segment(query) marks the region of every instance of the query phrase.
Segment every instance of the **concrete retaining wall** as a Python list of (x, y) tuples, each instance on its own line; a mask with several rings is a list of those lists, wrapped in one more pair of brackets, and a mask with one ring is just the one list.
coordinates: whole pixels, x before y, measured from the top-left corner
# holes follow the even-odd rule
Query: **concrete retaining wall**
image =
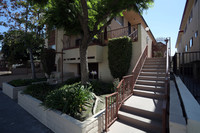
[(32, 115), (42, 123), (56, 133), (100, 133), (103, 131), (104, 127), (105, 118), (104, 111), (102, 111), (88, 119), (82, 122), (71, 117), (65, 114), (63, 114), (59, 111), (55, 110), (46, 109), (42, 106), (41, 105), (42, 102), (41, 101), (36, 99), (29, 95), (23, 94), (20, 93), (22, 92), (18, 92), (18, 104), (21, 106)]
[(3, 93), (10, 97), (12, 99), (17, 99), (18, 97), (18, 91), (24, 90), (26, 87), (26, 86), (15, 87), (7, 83), (2, 83), (2, 87)]
[(186, 133), (186, 121), (184, 117), (183, 112), (181, 107), (181, 103), (179, 97), (176, 86), (175, 85), (174, 81), (170, 81), (170, 99), (169, 120), (169, 127), (170, 133)]
[(193, 96), (187, 88), (180, 78), (175, 76), (175, 79), (178, 90), (180, 94), (180, 97), (183, 103), (183, 107), (185, 111), (186, 115), (187, 122), (186, 129), (187, 133), (198, 133), (200, 130), (200, 106)]

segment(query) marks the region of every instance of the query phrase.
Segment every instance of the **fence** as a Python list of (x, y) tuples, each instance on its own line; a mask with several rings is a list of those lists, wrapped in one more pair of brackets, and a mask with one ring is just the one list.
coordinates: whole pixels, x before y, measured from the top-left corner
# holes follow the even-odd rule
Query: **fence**
[(176, 53), (173, 58), (173, 72), (177, 75), (179, 75), (182, 80), (189, 90), (200, 104), (200, 51), (196, 51), (194, 52), (190, 52)]

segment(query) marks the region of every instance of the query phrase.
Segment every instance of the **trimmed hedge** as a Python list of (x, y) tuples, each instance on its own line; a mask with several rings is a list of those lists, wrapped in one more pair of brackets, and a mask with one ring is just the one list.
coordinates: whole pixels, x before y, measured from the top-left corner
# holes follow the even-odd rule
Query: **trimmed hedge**
[(7, 83), (15, 87), (24, 86), (26, 86), (32, 84), (32, 83), (37, 82), (45, 81), (48, 79), (44, 78), (40, 78), (36, 79), (21, 79), (13, 80)]
[(50, 76), (52, 71), (54, 70), (55, 66), (55, 61), (56, 51), (54, 49), (48, 48), (44, 48), (46, 49), (43, 49), (41, 56), (41, 60), (44, 72)]
[(29, 85), (23, 92), (26, 94), (28, 94), (36, 98), (37, 99), (42, 100), (40, 101), (44, 101), (48, 93), (55, 89), (55, 87), (46, 83), (41, 83), (43, 84), (37, 84)]
[(111, 73), (114, 78), (120, 78), (120, 79), (125, 75), (126, 75), (129, 69), (130, 65), (130, 63), (132, 55), (132, 42), (130, 38), (128, 37), (119, 37), (121, 38), (116, 38), (109, 40), (108, 45), (108, 56), (109, 66)]

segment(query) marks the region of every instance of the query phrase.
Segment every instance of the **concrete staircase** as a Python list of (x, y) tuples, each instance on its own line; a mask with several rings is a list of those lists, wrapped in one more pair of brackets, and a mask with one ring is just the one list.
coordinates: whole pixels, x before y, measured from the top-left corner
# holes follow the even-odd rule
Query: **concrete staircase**
[(118, 119), (109, 129), (109, 133), (161, 133), (162, 131), (162, 106), (164, 97), (164, 93), (165, 87), (164, 89), (165, 71), (165, 65), (166, 59), (164, 58), (147, 58), (141, 71), (137, 80), (134, 88), (133, 95), (127, 100), (124, 103), (121, 107), (118, 113)]

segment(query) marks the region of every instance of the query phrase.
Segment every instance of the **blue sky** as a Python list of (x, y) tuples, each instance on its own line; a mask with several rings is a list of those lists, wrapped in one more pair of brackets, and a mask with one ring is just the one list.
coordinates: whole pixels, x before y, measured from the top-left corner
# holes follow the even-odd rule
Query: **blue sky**
[(185, 5), (186, 1), (187, 0), (155, 0), (154, 2), (154, 6), (146, 11), (144, 11), (142, 15), (143, 15), (144, 18), (152, 32), (155, 38), (162, 37), (171, 37), (171, 39), (172, 55), (173, 55), (175, 51), (175, 46), (178, 33)]

